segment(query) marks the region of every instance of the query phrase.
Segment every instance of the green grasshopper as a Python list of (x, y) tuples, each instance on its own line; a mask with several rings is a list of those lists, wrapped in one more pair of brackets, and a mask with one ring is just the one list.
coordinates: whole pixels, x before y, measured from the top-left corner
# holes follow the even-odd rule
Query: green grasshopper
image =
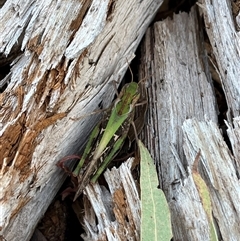
[[(109, 111), (108, 116), (105, 120), (97, 124), (90, 135), (90, 136), (83, 154), (77, 166), (72, 173), (71, 176), (76, 179), (77, 177), (77, 182), (75, 179), (75, 191), (74, 202), (85, 188), (90, 181), (93, 183), (95, 182), (111, 161), (118, 153), (122, 147), (127, 136), (129, 131), (130, 126), (134, 119), (135, 107), (140, 97), (140, 92), (139, 85), (135, 82), (125, 84), (116, 100), (114, 102), (112, 109)], [(83, 167), (87, 159), (88, 159), (89, 163), (84, 170)]]

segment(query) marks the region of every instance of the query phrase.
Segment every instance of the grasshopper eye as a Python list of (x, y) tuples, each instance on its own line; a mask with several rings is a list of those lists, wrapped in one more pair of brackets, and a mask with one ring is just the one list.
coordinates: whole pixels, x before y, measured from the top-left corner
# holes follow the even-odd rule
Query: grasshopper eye
[(118, 103), (122, 100), (118, 98), (115, 100), (114, 107), (116, 108)]

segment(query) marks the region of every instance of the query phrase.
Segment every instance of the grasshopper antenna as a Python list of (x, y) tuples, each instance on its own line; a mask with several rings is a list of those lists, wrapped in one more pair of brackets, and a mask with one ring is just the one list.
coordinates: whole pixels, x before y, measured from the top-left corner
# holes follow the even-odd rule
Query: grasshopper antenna
[(132, 121), (131, 124), (133, 128), (135, 136), (135, 139), (137, 143), (138, 146), (139, 143), (138, 134), (136, 129), (136, 125), (135, 127), (134, 121)]
[(97, 114), (99, 114), (103, 112), (105, 112), (109, 110), (109, 106), (108, 108), (102, 109), (97, 110), (92, 112), (88, 114), (83, 115), (79, 117), (70, 117), (69, 119), (76, 121), (77, 120), (83, 119), (90, 116)]
[(130, 72), (131, 76), (131, 82), (133, 82), (133, 73), (129, 63), (126, 57), (127, 65), (128, 63), (128, 68)]
[[(118, 96), (119, 94), (117, 87), (117, 84), (119, 84), (119, 81), (113, 80), (113, 84), (116, 95)], [(128, 67), (129, 70), (131, 75), (131, 82), (133, 82), (133, 74), (132, 70), (130, 66), (130, 64), (127, 59), (126, 57), (126, 60)]]

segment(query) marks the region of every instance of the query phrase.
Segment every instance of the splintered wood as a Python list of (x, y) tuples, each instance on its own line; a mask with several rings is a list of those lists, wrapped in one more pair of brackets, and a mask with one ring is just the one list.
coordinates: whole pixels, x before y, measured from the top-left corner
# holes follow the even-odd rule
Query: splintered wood
[[(107, 170), (104, 175), (109, 189), (108, 191), (105, 187), (98, 184), (89, 184), (86, 189), (85, 196), (84, 208), (83, 225), (86, 233), (81, 236), (85, 240), (114, 240), (118, 241), (133, 240), (137, 241), (140, 240), (140, 204), (139, 193), (137, 189), (135, 181), (131, 173), (131, 170), (133, 159), (130, 159), (123, 163), (118, 169), (114, 168)], [(90, 201), (91, 205), (88, 205)]]

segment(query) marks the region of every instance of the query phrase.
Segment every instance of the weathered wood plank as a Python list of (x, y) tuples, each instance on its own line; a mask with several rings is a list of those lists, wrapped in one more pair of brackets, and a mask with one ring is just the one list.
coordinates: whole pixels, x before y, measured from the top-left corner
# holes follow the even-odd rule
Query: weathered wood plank
[(142, 51), (144, 53), (141, 57), (146, 63), (145, 72), (145, 76), (152, 76), (149, 81), (149, 87), (148, 92), (150, 93), (149, 106), (149, 120), (146, 126), (146, 136), (145, 143), (152, 152), (152, 156), (156, 162), (160, 183), (167, 197), (171, 210), (172, 224), (174, 236), (174, 240), (209, 240), (209, 230), (207, 218), (193, 180), (187, 169), (189, 161), (184, 153), (183, 144), (184, 139), (183, 132), (181, 127), (186, 119), (190, 119), (194, 117), (198, 120), (210, 119), (217, 123), (217, 118), (216, 103), (212, 86), (212, 82), (210, 75), (207, 71), (208, 64), (205, 51), (203, 44), (203, 31), (198, 21), (196, 9), (194, 8), (189, 15), (185, 13), (174, 15), (172, 20), (169, 18), (157, 23), (147, 32)]
[[(194, 117), (203, 121), (205, 117), (217, 122), (217, 116), (215, 106), (216, 104), (211, 81), (208, 74), (205, 74), (205, 70), (202, 62), (206, 60), (204, 57), (204, 51), (200, 42), (201, 34), (197, 20), (196, 12), (194, 10), (190, 15), (183, 13), (179, 15), (175, 15), (173, 20), (167, 19), (162, 22), (156, 22), (151, 32), (149, 30), (145, 40), (145, 46), (147, 66), (145, 75), (153, 77), (149, 84), (151, 93), (149, 110), (151, 119), (149, 123), (154, 130), (157, 144), (159, 148), (152, 148), (156, 151), (154, 155), (159, 163), (163, 156), (168, 157), (168, 161), (159, 167), (160, 172), (167, 174), (165, 177), (160, 176), (160, 181), (163, 188), (171, 183), (180, 174), (178, 164), (174, 161), (170, 161), (171, 158), (176, 159), (172, 153), (172, 147), (173, 145), (185, 165), (183, 150), (182, 147), (183, 135), (181, 127), (185, 120)], [(153, 43), (151, 34), (154, 34), (154, 38), (155, 42)], [(156, 143), (153, 143), (149, 148), (153, 147)], [(150, 52), (152, 48), (155, 52)], [(151, 129), (149, 129), (149, 133), (152, 133)]]

